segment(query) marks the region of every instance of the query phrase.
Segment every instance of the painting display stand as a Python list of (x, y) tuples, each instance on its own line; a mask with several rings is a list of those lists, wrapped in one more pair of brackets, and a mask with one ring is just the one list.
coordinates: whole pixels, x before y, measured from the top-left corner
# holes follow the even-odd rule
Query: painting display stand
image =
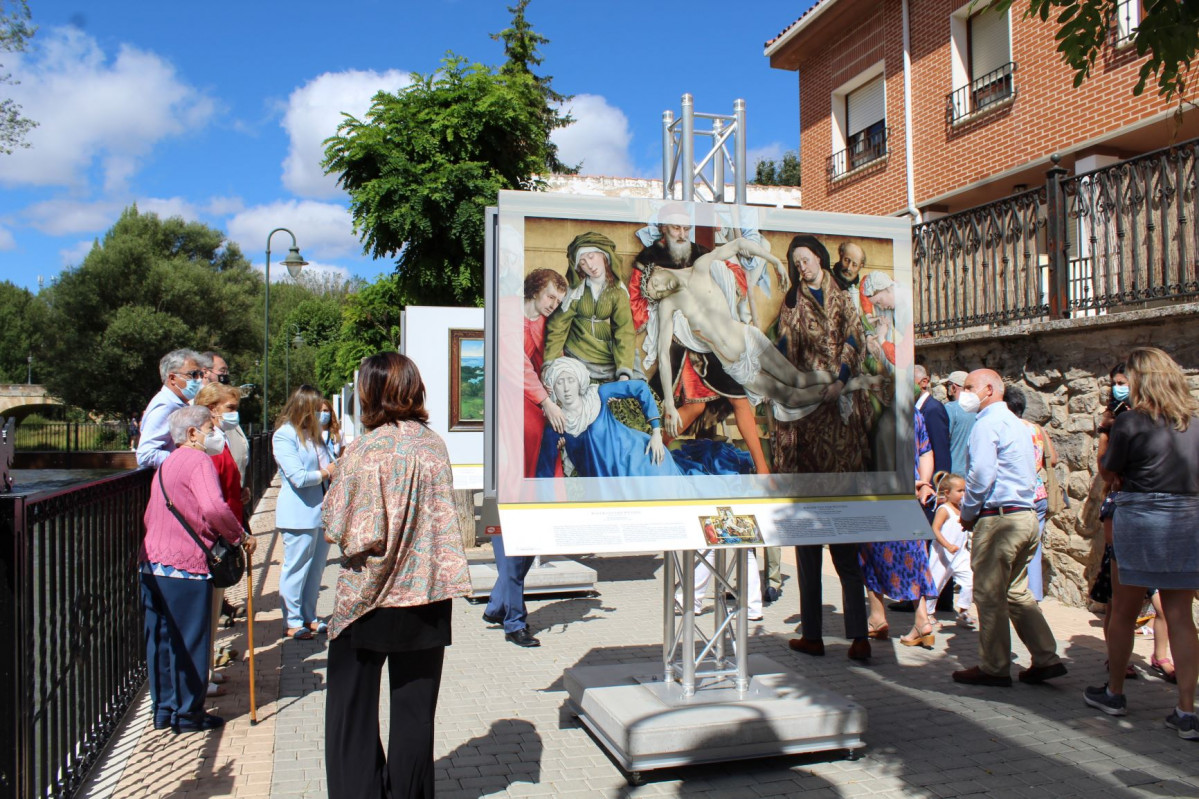
[[(865, 745), (866, 713), (863, 707), (800, 676), (767, 657), (748, 653), (748, 613), (744, 595), (748, 565), (748, 548), (664, 553), (663, 634), (662, 661), (577, 667), (566, 670), (564, 677), (571, 710), (628, 774), (631, 785), (640, 782), (640, 772), (676, 766), (832, 750), (854, 752)], [(697, 625), (693, 603), (696, 565), (707, 563), (714, 576), (715, 608), (710, 633)]]
[[(527, 574), (525, 582), (525, 595), (572, 593), (592, 593), (596, 592), (597, 572), (593, 569), (569, 558), (556, 556), (538, 556)], [(488, 598), (497, 578), (497, 570), (494, 562), (471, 564), (469, 568), (472, 587), (471, 600)]]

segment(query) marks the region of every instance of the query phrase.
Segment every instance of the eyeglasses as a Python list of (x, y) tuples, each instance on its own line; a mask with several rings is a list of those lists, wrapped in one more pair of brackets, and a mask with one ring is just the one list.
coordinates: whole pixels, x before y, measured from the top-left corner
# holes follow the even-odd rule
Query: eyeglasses
[(191, 379), (202, 379), (204, 374), (204, 370), (199, 369), (188, 372), (176, 372), (175, 375), (187, 377)]

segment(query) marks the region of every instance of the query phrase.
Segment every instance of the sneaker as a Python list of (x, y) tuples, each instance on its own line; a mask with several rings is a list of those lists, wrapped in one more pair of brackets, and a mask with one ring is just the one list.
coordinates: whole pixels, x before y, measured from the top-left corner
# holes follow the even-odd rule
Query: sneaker
[(1165, 720), (1165, 726), (1176, 731), (1180, 738), (1191, 740), (1199, 740), (1199, 718), (1195, 714), (1181, 715), (1176, 708)]
[(974, 618), (970, 615), (968, 611), (958, 611), (956, 615), (956, 624), (960, 627), (971, 629), (975, 629), (976, 622)]
[[(1087, 705), (1097, 709), (1108, 715), (1117, 716), (1123, 716), (1127, 714), (1126, 699), (1123, 694), (1109, 696), (1106, 685), (1098, 687), (1087, 687), (1084, 691), (1084, 701)], [(1166, 723), (1169, 725), (1169, 718)]]

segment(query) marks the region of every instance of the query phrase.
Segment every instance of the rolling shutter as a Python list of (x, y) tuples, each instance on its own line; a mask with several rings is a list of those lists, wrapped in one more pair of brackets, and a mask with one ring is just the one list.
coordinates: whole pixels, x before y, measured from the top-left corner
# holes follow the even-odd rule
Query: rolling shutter
[(976, 80), (1010, 62), (1010, 35), (1009, 18), (1007, 13), (997, 13), (992, 9), (987, 9), (970, 18), (969, 22), (971, 79)]
[(879, 76), (866, 84), (850, 92), (846, 97), (846, 122), (848, 135), (852, 136), (879, 122), (885, 121), (885, 97), (883, 77)]

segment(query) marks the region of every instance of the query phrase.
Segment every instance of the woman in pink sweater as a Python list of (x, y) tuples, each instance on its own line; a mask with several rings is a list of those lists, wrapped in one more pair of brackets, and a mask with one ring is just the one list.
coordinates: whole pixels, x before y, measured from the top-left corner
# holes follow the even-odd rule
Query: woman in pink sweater
[(154, 478), (144, 519), (146, 531), (139, 557), (142, 600), (145, 611), (145, 635), (155, 729), (173, 728), (176, 733), (202, 731), (224, 726), (222, 718), (204, 712), (210, 647), (211, 582), (205, 554), (167, 506), (164, 493), (207, 547), (213, 546), (218, 536), (235, 545), (243, 541), (242, 523), (225, 502), (210, 454), (220, 454), (226, 444), (220, 430), (215, 430), (209, 408), (188, 406), (172, 413), (168, 421), (171, 437), (176, 447), (159, 468), (161, 473)]

